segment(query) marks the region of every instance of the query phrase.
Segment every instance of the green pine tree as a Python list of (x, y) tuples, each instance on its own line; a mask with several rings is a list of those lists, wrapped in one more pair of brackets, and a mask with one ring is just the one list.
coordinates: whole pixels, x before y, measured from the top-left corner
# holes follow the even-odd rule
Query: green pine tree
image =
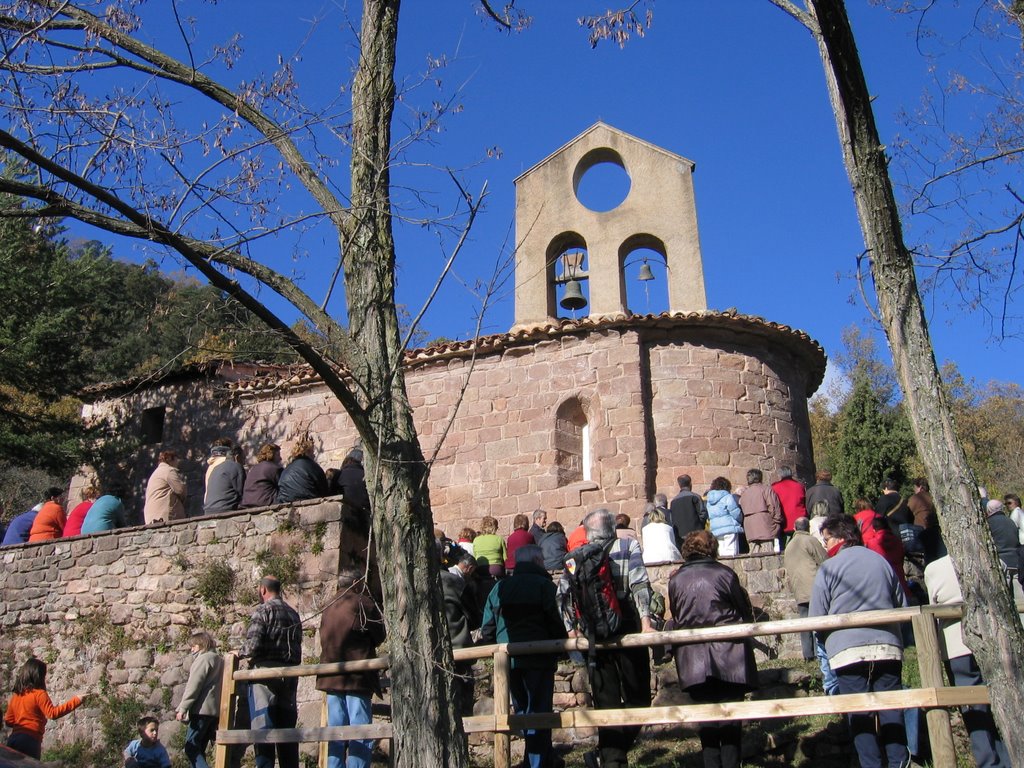
[(854, 376), (852, 390), (839, 415), (839, 432), (832, 458), (834, 479), (843, 494), (847, 509), (852, 509), (854, 500), (862, 496), (872, 501), (877, 497), (883, 479), (889, 476), (902, 484), (905, 479), (907, 463), (914, 454), (914, 446), (908, 423), (899, 408), (884, 408), (869, 376), (857, 371)]

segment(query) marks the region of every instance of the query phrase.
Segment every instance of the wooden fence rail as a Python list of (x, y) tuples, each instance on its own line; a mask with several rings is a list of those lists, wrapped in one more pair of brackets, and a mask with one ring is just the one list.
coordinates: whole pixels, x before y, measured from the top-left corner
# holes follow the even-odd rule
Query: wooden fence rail
[[(455, 661), (493, 658), (494, 714), (462, 718), (465, 733), (492, 733), (494, 738), (494, 768), (510, 768), (510, 735), (528, 727), (556, 729), (632, 725), (640, 726), (713, 721), (795, 717), (825, 714), (842, 714), (890, 709), (924, 708), (935, 768), (955, 768), (956, 760), (948, 707), (990, 703), (986, 687), (947, 687), (944, 682), (936, 621), (960, 618), (963, 606), (958, 604), (865, 612), (861, 613), (629, 635), (597, 645), (599, 650), (733, 640), (813, 631), (912, 622), (921, 677), (921, 688), (890, 692), (638, 708), (597, 710), (581, 708), (546, 714), (520, 715), (511, 713), (509, 690), (510, 657), (515, 655), (560, 653), (588, 650), (586, 638), (479, 646), (454, 650)], [(228, 747), (242, 745), (360, 739), (385, 739), (393, 737), (391, 722), (377, 722), (370, 725), (262, 730), (235, 730), (224, 728), (218, 729), (214, 768), (228, 768)], [(226, 654), (220, 713), (221, 726), (230, 724), (238, 682), (388, 668), (386, 655), (372, 660), (247, 670), (238, 670), (237, 656)]]

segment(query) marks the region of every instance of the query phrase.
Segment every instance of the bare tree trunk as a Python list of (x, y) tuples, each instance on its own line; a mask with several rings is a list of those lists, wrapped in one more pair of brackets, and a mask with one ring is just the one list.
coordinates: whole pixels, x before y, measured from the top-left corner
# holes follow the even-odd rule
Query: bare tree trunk
[(434, 544), (427, 483), (427, 470), (418, 441), (404, 383), (401, 342), (394, 299), (395, 256), (390, 205), (391, 122), (395, 97), (394, 72), (400, 0), (366, 0), (363, 5), (360, 63), (353, 85), (352, 210), (350, 225), (343, 231), (344, 269), (350, 331), (357, 352), (349, 356), (354, 381), (363, 383), (364, 418), (357, 421), (364, 439), (368, 487), (374, 512), (373, 531), (380, 567), (391, 668), (394, 765), (404, 768), (463, 766), (469, 761), (452, 682), (453, 660), (440, 591), (439, 560)]
[(946, 542), (963, 589), (965, 602), (964, 633), (990, 688), (995, 716), (1014, 764), (1024, 765), (1024, 702), (1020, 693), (1024, 670), (1024, 635), (985, 519), (980, 510), (975, 482), (953, 427), (951, 413), (936, 364), (917, 284), (913, 261), (905, 245), (883, 147), (878, 136), (868, 90), (843, 0), (809, 0), (809, 7), (819, 26), (817, 38), (848, 174), (853, 187), (860, 222), (870, 258), (878, 305), (919, 451), (927, 471)]

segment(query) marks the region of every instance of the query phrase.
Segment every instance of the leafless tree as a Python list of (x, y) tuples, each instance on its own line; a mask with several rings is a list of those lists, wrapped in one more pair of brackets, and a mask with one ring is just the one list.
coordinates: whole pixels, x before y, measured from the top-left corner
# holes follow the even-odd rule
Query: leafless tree
[[(136, 0), (8, 0), (0, 4), (1, 147), (32, 169), (28, 177), (0, 179), (0, 190), (34, 202), (18, 215), (73, 218), (116, 234), (165, 247), (262, 319), (304, 358), (346, 409), (365, 445), (368, 486), (374, 511), (373, 529), (382, 576), (384, 610), (390, 643), (395, 765), (406, 766), (463, 766), (468, 758), (451, 677), (451, 651), (440, 594), (425, 462), (415, 431), (402, 368), (403, 345), (395, 305), (395, 246), (393, 234), (392, 167), (405, 144), (391, 135), (396, 101), (395, 66), (399, 0), (364, 0), (353, 77), (339, 92), (351, 95), (311, 110), (300, 99), (292, 60), (285, 60), (272, 72), (241, 81), (230, 72), (243, 56), (240, 41), (233, 38), (209, 50), (198, 42), (199, 21), (181, 16), (177, 1), (154, 8)], [(256, 254), (258, 244), (276, 232), (328, 227), (336, 245), (336, 259), (319, 302), (303, 290), (297, 277)], [(297, 335), (257, 294), (266, 288), (290, 301), (317, 332)], [(161, 50), (144, 40), (145, 15), (161, 12), (176, 34)], [(461, 187), (460, 226), (469, 228), (481, 202)], [(348, 317), (341, 323), (329, 310), (340, 275)], [(416, 114), (412, 133), (429, 129), (445, 105)], [(286, 189), (303, 191), (303, 204), (285, 205)], [(350, 156), (347, 176), (335, 171), (336, 157)]]
[(914, 231), (912, 247), (926, 293), (947, 296), (957, 307), (981, 314), (995, 340), (1021, 334), (1021, 315), (1014, 302), (1023, 289), (1020, 276), (1024, 238), (1024, 191), (1018, 181), (1024, 161), (1024, 58), (1019, 9), (1002, 0), (976, 0), (961, 7), (904, 0), (892, 0), (886, 6), (913, 21), (917, 48), (931, 77), (917, 102), (900, 110), (901, 131), (890, 142), (891, 174), (901, 196), (908, 223)]
[(809, 0), (802, 9), (785, 0), (771, 0), (805, 26), (818, 44), (848, 175), (852, 184), (859, 218), (870, 260), (875, 296), (920, 455), (928, 473), (945, 538), (963, 588), (965, 603), (964, 629), (991, 691), (994, 711), (1013, 761), (1024, 761), (1024, 737), (1017, 726), (1024, 712), (1019, 694), (1019, 681), (1024, 670), (1024, 635), (987, 525), (979, 507), (977, 486), (953, 426), (952, 413), (935, 360), (918, 286), (913, 257), (905, 244), (900, 216), (888, 171), (888, 160), (876, 127), (870, 95), (843, 0)]
[[(1019, 689), (1024, 667), (1024, 635), (987, 525), (980, 511), (977, 486), (954, 429), (951, 410), (936, 363), (919, 290), (913, 255), (905, 243), (900, 214), (894, 195), (885, 149), (876, 127), (871, 98), (862, 69), (854, 37), (842, 0), (769, 0), (809, 30), (819, 50), (844, 158), (865, 240), (879, 316), (891, 350), (906, 409), (934, 496), (947, 544), (963, 588), (965, 603), (964, 631), (989, 686), (995, 715), (1013, 761), (1024, 764), (1024, 735), (1019, 727), (1024, 715)], [(631, 3), (623, 26), (619, 12), (610, 11), (590, 25), (592, 39), (612, 39), (620, 43), (642, 30), (645, 23)], [(650, 10), (654, 0), (638, 0)]]

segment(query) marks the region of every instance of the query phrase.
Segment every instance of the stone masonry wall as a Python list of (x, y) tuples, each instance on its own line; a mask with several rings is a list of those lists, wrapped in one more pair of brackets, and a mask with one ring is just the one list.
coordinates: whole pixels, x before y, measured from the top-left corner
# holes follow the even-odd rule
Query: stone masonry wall
[[(86, 691), (144, 702), (147, 711), (162, 720), (161, 739), (172, 744), (180, 724), (174, 722), (174, 708), (182, 694), (190, 663), (188, 634), (195, 629), (207, 629), (217, 638), (220, 650), (239, 650), (250, 614), (258, 602), (256, 584), (268, 570), (291, 582), (285, 588), (285, 598), (304, 619), (303, 660), (318, 660), (318, 609), (334, 594), (344, 523), (339, 502), (326, 500), (287, 507), (235, 513), (0, 549), (0, 571), (3, 575), (4, 599), (0, 606), (0, 675), (6, 692), (15, 669), (32, 654), (48, 663), (48, 690), (55, 702)], [(93, 739), (100, 701), (95, 700), (69, 716), (47, 725), (46, 745)], [(318, 725), (321, 703), (311, 679), (304, 679), (298, 688), (303, 722)], [(224, 586), (226, 564), (235, 578), (229, 595), (217, 596)]]
[(657, 443), (657, 488), (675, 488), (675, 479), (682, 471), (692, 476), (695, 490), (704, 491), (716, 476), (725, 476), (736, 486), (746, 485), (746, 470), (757, 467), (769, 474), (784, 464), (793, 468), (796, 475), (811, 484), (813, 472), (810, 426), (806, 403), (807, 375), (781, 350), (752, 345), (731, 334), (705, 332), (680, 338), (678, 334), (650, 340), (649, 347), (653, 429)]
[[(206, 629), (216, 636), (221, 650), (239, 649), (249, 617), (258, 600), (254, 589), (260, 577), (270, 570), (293, 582), (285, 588), (285, 599), (298, 610), (304, 621), (303, 662), (319, 660), (319, 610), (333, 594), (339, 562), (349, 560), (353, 549), (366, 544), (335, 499), (264, 510), (255, 510), (0, 549), (0, 563), (6, 598), (0, 605), (0, 678), (9, 682), (16, 668), (31, 654), (49, 663), (48, 689), (55, 702), (86, 691), (101, 695), (75, 713), (48, 725), (45, 747), (94, 738), (101, 699), (112, 696), (143, 703), (146, 711), (161, 719), (161, 740), (174, 746), (181, 725), (174, 721), (174, 707), (181, 696), (191, 663), (186, 640), (194, 628)], [(779, 556), (744, 556), (722, 560), (736, 570), (763, 618), (781, 618), (795, 615)], [(568, 668), (557, 684), (556, 705), (565, 706), (587, 702), (585, 677)], [(308, 677), (299, 686), (300, 725), (318, 726), (322, 699)], [(797, 637), (768, 639), (758, 647), (761, 656), (798, 656)], [(664, 594), (674, 564), (649, 567), (652, 584)], [(229, 596), (215, 594), (226, 564), (236, 580)]]

